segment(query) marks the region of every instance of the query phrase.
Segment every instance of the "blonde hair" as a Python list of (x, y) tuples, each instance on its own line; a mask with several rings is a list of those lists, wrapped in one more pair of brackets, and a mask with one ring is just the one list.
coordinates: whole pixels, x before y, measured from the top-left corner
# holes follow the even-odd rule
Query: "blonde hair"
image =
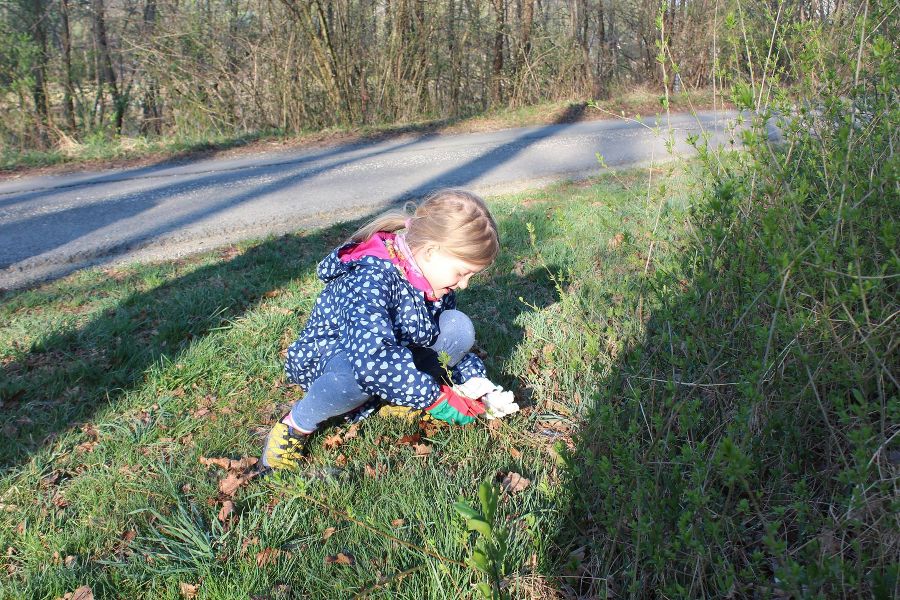
[(482, 199), (472, 192), (458, 189), (444, 189), (431, 193), (418, 208), (414, 203), (409, 203), (401, 210), (393, 210), (381, 215), (352, 235), (349, 241), (364, 242), (377, 232), (393, 232), (406, 229), (406, 241), (413, 252), (429, 244), (437, 245), (444, 251), (466, 262), (487, 266), (493, 262), (499, 250), (499, 243), (496, 223)]

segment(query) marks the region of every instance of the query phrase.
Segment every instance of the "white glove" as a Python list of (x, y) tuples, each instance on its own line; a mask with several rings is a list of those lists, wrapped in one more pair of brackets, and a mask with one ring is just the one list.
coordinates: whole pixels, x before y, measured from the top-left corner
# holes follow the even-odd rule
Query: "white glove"
[(464, 383), (454, 386), (455, 392), (472, 399), (479, 399), (489, 393), (498, 389), (498, 387), (488, 379), (481, 377), (472, 377)]
[(457, 393), (472, 399), (481, 399), (485, 406), (486, 410), (485, 416), (489, 419), (501, 418), (518, 411), (520, 407), (515, 401), (513, 392), (504, 390), (484, 377), (473, 377), (462, 384), (458, 384), (454, 388)]
[(490, 392), (484, 396), (483, 400), (486, 410), (486, 417), (489, 419), (505, 417), (521, 409), (515, 401), (513, 391), (504, 391), (501, 386), (494, 391)]

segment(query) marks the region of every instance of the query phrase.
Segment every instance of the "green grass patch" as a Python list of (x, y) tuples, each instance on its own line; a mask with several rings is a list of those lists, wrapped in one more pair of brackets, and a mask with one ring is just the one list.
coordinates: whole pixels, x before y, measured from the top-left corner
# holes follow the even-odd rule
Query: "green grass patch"
[[(490, 376), (516, 391), (529, 407), (497, 428), (484, 425), (421, 431), (418, 424), (376, 416), (362, 423), (357, 436), (334, 448), (326, 440), (347, 427), (326, 428), (313, 445), (312, 470), (339, 469), (324, 479), (288, 476), (248, 482), (234, 495), (234, 514), (223, 523), (217, 518), (226, 498), (216, 487), (226, 472), (200, 464), (201, 457), (257, 457), (263, 434), (299, 394), (283, 381), (281, 352), (297, 335), (321, 286), (313, 274), (316, 262), (359, 224), (351, 222), (320, 231), (250, 243), (183, 261), (88, 270), (31, 290), (5, 293), (0, 311), (0, 359), (3, 365), (0, 509), (0, 565), (6, 572), (0, 597), (53, 599), (86, 584), (99, 596), (180, 598), (182, 584), (199, 585), (199, 598), (229, 598), (266, 593), (288, 597), (301, 591), (313, 597), (350, 597), (365, 590), (392, 597), (429, 598), (470, 597), (479, 576), (470, 569), (435, 557), (464, 561), (471, 540), (452, 504), (462, 498), (473, 502), (479, 482), (514, 470), (533, 482), (527, 489), (500, 502), (499, 517), (510, 527), (509, 560), (518, 567), (512, 581), (522, 591), (553, 588), (559, 560), (553, 541), (567, 526), (573, 491), (564, 485), (560, 449), (573, 438), (593, 388), (584, 381), (604, 372), (630, 332), (638, 329), (632, 316), (648, 238), (659, 213), (660, 257), (673, 251), (688, 200), (686, 180), (658, 174), (672, 187), (661, 202), (644, 197), (646, 171), (614, 175), (595, 183), (568, 184), (544, 191), (492, 199), (491, 207), (499, 219), (504, 250), (496, 264), (461, 296), (461, 307), (474, 316)], [(588, 296), (601, 300), (592, 309), (609, 315), (619, 341), (609, 342), (606, 332), (558, 322)], [(403, 437), (417, 435), (431, 452), (423, 457)], [(407, 547), (357, 524), (357, 520), (406, 542)], [(353, 564), (328, 561), (343, 553)]]
[[(828, 171), (847, 180), (845, 195), (839, 181), (820, 180), (819, 140), (799, 118), (781, 148), (753, 140), (765, 123), (761, 118), (744, 134), (749, 149), (656, 168), (607, 174), (600, 179), (489, 199), (501, 231), (502, 254), (460, 297), (460, 307), (475, 318), (480, 349), (492, 379), (515, 391), (523, 410), (500, 423), (444, 428), (375, 416), (352, 428), (338, 422), (315, 437), (308, 469), (302, 474), (251, 479), (239, 459), (258, 456), (263, 435), (300, 394), (283, 380), (281, 352), (295, 339), (321, 288), (314, 265), (360, 223), (247, 243), (186, 260), (81, 271), (63, 280), (0, 297), (0, 422), (0, 569), (0, 597), (54, 599), (87, 584), (96, 596), (161, 598), (308, 597), (475, 598), (488, 578), (469, 564), (477, 549), (499, 548), (482, 523), (471, 533), (457, 511), (461, 501), (477, 507), (479, 486), (515, 472), (531, 481), (527, 488), (502, 495), (490, 528), (506, 536), (502, 564), (489, 570), (512, 598), (605, 597), (787, 597), (896, 596), (897, 570), (897, 328), (896, 178), (861, 152), (828, 158), (848, 168)], [(865, 131), (871, 153), (895, 143), (894, 129), (881, 119)], [(854, 124), (837, 102), (832, 117), (839, 134)], [(230, 470), (208, 463), (210, 458), (233, 458)]]

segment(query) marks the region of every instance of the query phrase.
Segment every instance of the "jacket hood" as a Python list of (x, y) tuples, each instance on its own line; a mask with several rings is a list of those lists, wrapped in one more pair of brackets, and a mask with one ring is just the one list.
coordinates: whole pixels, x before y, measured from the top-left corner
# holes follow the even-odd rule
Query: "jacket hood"
[(335, 249), (330, 253), (318, 264), (317, 271), (317, 275), (319, 279), (326, 283), (338, 278), (350, 271), (352, 263), (346, 263), (341, 260), (339, 256), (340, 252), (354, 244), (346, 244)]

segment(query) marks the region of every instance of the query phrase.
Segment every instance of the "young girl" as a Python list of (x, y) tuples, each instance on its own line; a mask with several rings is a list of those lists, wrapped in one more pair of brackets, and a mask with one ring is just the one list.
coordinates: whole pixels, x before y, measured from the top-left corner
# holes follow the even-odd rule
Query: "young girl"
[(496, 223), (482, 200), (472, 192), (444, 189), (429, 196), (411, 216), (401, 211), (388, 212), (355, 233), (349, 242), (333, 251), (318, 265), (317, 274), (326, 283), (298, 340), (288, 348), (285, 370), (289, 379), (307, 392), (267, 436), (261, 462), (265, 468), (296, 468), (310, 434), (329, 418), (350, 413), (370, 413), (383, 403), (423, 410), (439, 420), (464, 425), (486, 410), (481, 402), (456, 393), (451, 385), (486, 380), (484, 363), (470, 351), (474, 343), (474, 328), (468, 317), (456, 309), (456, 289), (466, 289), (471, 277), (493, 263), (499, 249)]

